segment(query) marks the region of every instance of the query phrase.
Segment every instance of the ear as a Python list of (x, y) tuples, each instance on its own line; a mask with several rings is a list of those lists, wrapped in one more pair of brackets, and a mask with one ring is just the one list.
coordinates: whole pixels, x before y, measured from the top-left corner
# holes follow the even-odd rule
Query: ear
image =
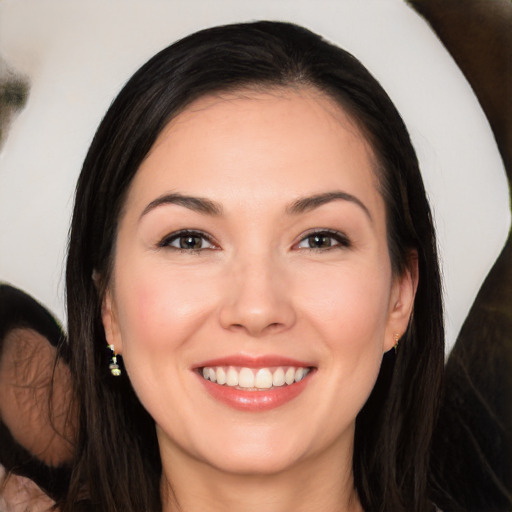
[(414, 306), (414, 301), (418, 284), (418, 255), (416, 250), (412, 250), (408, 257), (407, 267), (401, 275), (394, 277), (390, 298), (387, 328), (384, 343), (384, 351), (388, 351), (394, 347), (398, 339), (405, 333), (412, 315)]
[(122, 353), (122, 339), (120, 333), (115, 306), (110, 289), (107, 287), (102, 303), (102, 322), (104, 327), (106, 339), (109, 345), (114, 345), (116, 355)]

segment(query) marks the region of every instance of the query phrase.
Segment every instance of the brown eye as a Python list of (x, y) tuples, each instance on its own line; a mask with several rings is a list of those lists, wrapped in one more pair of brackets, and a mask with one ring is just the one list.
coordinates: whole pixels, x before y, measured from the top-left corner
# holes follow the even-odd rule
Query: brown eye
[(180, 232), (174, 233), (164, 238), (158, 245), (160, 247), (180, 250), (185, 251), (200, 251), (208, 249), (213, 249), (216, 247), (205, 234), (199, 232), (181, 231)]
[(332, 237), (328, 236), (324, 234), (316, 234), (306, 238), (309, 247), (314, 249), (318, 248), (322, 248), (331, 247), (333, 243)]
[(201, 249), (203, 244), (203, 240), (200, 236), (196, 235), (190, 235), (186, 236), (182, 236), (178, 238), (179, 244), (180, 249), (195, 249), (193, 250)]
[(346, 248), (351, 246), (350, 242), (346, 236), (342, 233), (334, 231), (320, 231), (318, 232), (311, 233), (305, 237), (298, 243), (297, 248), (302, 249), (321, 250), (339, 247), (340, 248)]

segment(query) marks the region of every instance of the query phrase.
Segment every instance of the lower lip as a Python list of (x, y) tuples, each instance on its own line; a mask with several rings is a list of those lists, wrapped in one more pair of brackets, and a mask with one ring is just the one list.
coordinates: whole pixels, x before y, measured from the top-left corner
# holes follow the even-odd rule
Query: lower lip
[(297, 383), (269, 389), (265, 389), (257, 391), (247, 391), (233, 387), (217, 384), (205, 379), (198, 374), (198, 377), (201, 381), (210, 395), (215, 399), (233, 408), (244, 411), (250, 411), (257, 412), (270, 410), (281, 406), (289, 402), (302, 393), (308, 384), (313, 371), (310, 371), (307, 376)]

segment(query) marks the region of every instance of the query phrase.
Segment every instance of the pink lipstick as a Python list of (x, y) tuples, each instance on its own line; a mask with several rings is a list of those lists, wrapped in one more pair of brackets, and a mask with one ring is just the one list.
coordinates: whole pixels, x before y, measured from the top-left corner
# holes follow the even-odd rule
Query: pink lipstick
[(316, 368), (310, 363), (284, 357), (271, 355), (254, 357), (239, 355), (205, 361), (197, 365), (193, 369), (209, 394), (215, 399), (233, 408), (245, 411), (265, 411), (284, 405), (298, 396), (307, 386)]

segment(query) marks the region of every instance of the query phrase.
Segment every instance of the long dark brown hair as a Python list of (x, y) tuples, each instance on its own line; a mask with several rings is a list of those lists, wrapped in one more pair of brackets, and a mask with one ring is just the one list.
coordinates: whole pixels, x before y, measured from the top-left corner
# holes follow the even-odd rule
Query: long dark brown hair
[(161, 511), (159, 490), (161, 467), (154, 423), (138, 400), (125, 373), (119, 378), (113, 378), (108, 371), (109, 355), (100, 313), (103, 296), (111, 275), (118, 221), (131, 181), (154, 142), (168, 122), (194, 100), (206, 94), (247, 88), (310, 87), (330, 95), (355, 121), (371, 145), (378, 162), (377, 178), (386, 204), (388, 243), (394, 273), (399, 274), (407, 267), (411, 249), (418, 253), (419, 281), (413, 316), (396, 355), (392, 352), (385, 355), (375, 389), (357, 419), (353, 465), (355, 484), (361, 503), (367, 512), (431, 511), (427, 482), (430, 441), (437, 411), (444, 356), (441, 290), (434, 231), (418, 162), (404, 123), (385, 91), (356, 58), (304, 28), (281, 22), (260, 22), (217, 27), (194, 33), (160, 52), (135, 73), (116, 98), (99, 127), (86, 158), (78, 183), (70, 235), (66, 277), (70, 358), (80, 416), (76, 461), (67, 501), (61, 505), (64, 512), (77, 510), (80, 502), (99, 512)]

